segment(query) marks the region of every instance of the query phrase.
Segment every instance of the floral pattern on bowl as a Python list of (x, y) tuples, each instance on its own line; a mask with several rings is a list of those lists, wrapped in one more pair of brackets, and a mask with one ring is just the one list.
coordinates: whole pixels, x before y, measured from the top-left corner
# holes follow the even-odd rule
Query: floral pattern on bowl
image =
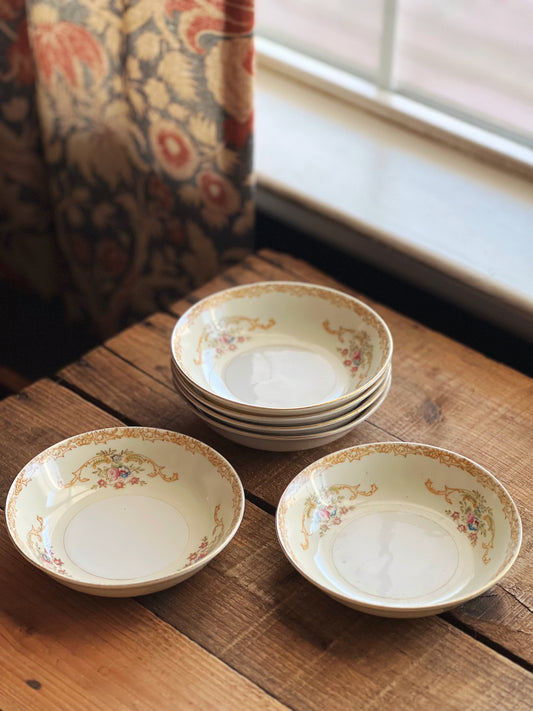
[[(477, 545), (479, 537), (489, 539), (482, 543), (483, 554), (482, 559), (485, 564), (490, 562), (489, 552), (493, 547), (494, 543), (495, 531), (494, 515), (492, 509), (487, 503), (486, 498), (478, 491), (462, 489), (456, 489), (446, 486), (441, 490), (436, 490), (428, 479), (425, 484), (429, 491), (435, 495), (442, 496), (448, 504), (452, 505), (453, 509), (446, 509), (445, 512), (453, 521), (457, 522), (457, 530), (467, 535), (473, 548)], [(459, 500), (456, 508), (452, 499), (453, 495), (458, 496)]]
[(244, 511), (244, 491), (235, 470), (220, 454), (207, 445), (186, 435), (162, 429), (139, 427), (116, 427), (76, 435), (49, 448), (32, 459), (18, 474), (9, 491), (6, 504), (6, 516), (9, 534), (20, 553), (39, 569), (67, 586), (86, 593), (104, 596), (123, 597), (146, 594), (172, 586), (196, 573), (227, 545), (238, 530)]
[(355, 509), (355, 502), (359, 496), (370, 497), (377, 491), (378, 487), (373, 483), (367, 491), (360, 491), (360, 484), (354, 485), (343, 484), (332, 486), (307, 498), (304, 504), (304, 509), (302, 517), (302, 533), (305, 541), (300, 545), (303, 550), (307, 550), (309, 546), (309, 537), (318, 531), (320, 536), (326, 535), (331, 526), (339, 526), (347, 514)]
[(205, 327), (199, 339), (194, 363), (199, 366), (203, 363), (206, 353), (206, 349), (212, 349), (215, 358), (219, 357), (230, 351), (235, 351), (239, 346), (252, 338), (252, 334), (258, 329), (266, 331), (275, 326), (275, 319), (270, 318), (263, 323), (257, 318), (236, 315), (223, 319), (215, 326), (211, 324)]
[(98, 478), (91, 488), (94, 489), (112, 486), (116, 489), (121, 489), (128, 485), (134, 485), (145, 486), (148, 482), (144, 477), (159, 477), (167, 482), (177, 481), (180, 475), (176, 472), (169, 474), (164, 473), (164, 468), (151, 459), (144, 455), (130, 450), (109, 449), (98, 452), (96, 456), (85, 462), (74, 472), (70, 481), (64, 484), (64, 488), (68, 488), (78, 483), (85, 483)]
[(337, 601), (362, 612), (387, 617), (416, 617), (437, 614), (457, 606), (483, 593), (509, 571), (519, 553), (522, 537), (521, 521), (515, 504), (500, 482), (482, 466), (454, 452), (425, 444), (402, 442), (379, 442), (349, 448), (326, 455), (301, 471), (285, 489), (277, 508), (276, 522), (279, 541), (290, 563), (306, 578)]

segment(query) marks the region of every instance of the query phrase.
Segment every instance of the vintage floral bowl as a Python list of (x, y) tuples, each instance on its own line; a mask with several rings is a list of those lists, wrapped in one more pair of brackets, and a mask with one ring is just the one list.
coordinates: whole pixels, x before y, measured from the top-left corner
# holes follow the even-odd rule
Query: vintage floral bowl
[(124, 597), (151, 593), (179, 583), (200, 570), (228, 544), (238, 529), (244, 512), (244, 495), (241, 482), (232, 466), (211, 447), (186, 435), (160, 429), (139, 427), (118, 427), (79, 434), (56, 444), (36, 456), (19, 472), (9, 491), (6, 504), (8, 530), (15, 545), (26, 559), (62, 584), (82, 592), (111, 597)]
[(521, 522), (516, 506), (503, 486), (483, 467), (456, 453), (426, 445), (411, 443), (385, 442), (352, 447), (327, 455), (306, 468), (295, 477), (281, 497), (276, 516), (278, 538), (289, 561), (306, 578), (336, 600), (362, 612), (389, 617), (419, 617), (443, 612), (483, 593), (507, 573), (518, 555), (521, 543)]
[(344, 292), (311, 284), (292, 282), (267, 282), (235, 287), (218, 292), (198, 302), (185, 312), (175, 325), (171, 340), (172, 360), (181, 377), (204, 396), (240, 412), (284, 416), (307, 414), (335, 408), (363, 393), (382, 377), (392, 357), (392, 337), (383, 319), (371, 308)]
[(241, 420), (228, 413), (223, 413), (210, 407), (203, 401), (198, 399), (190, 393), (186, 395), (181, 383), (175, 379), (176, 389), (182, 392), (199, 417), (208, 423), (212, 422), (224, 424), (239, 430), (264, 435), (272, 435), (285, 437), (292, 435), (308, 435), (335, 430), (351, 422), (358, 416), (369, 410), (374, 403), (382, 398), (385, 392), (389, 390), (391, 379), (390, 371), (386, 377), (379, 383), (379, 387), (372, 391), (367, 397), (360, 400), (348, 411), (338, 416), (329, 416), (328, 410), (321, 421), (308, 423), (304, 421), (294, 424), (278, 424), (274, 419), (274, 424), (267, 424)]
[(208, 424), (214, 431), (232, 441), (248, 447), (261, 450), (282, 452), (306, 450), (331, 443), (341, 438), (367, 419), (380, 407), (386, 398), (390, 387), (390, 378), (381, 395), (362, 411), (357, 413), (348, 421), (339, 426), (333, 426), (329, 429), (325, 429), (319, 432), (300, 434), (284, 434), (283, 432), (274, 434), (266, 434), (262, 432), (254, 432), (245, 428), (228, 425), (212, 417), (208, 417), (198, 409), (195, 413)]
[(391, 378), (391, 364), (389, 363), (381, 376), (370, 386), (361, 393), (339, 405), (326, 410), (314, 411), (310, 413), (286, 415), (279, 415), (277, 410), (274, 414), (268, 414), (244, 412), (225, 405), (213, 398), (209, 399), (198, 389), (193, 387), (190, 381), (185, 380), (177, 367), (171, 361), (171, 373), (176, 390), (182, 394), (192, 405), (215, 417), (220, 416), (231, 418), (235, 423), (245, 427), (249, 424), (259, 427), (274, 427), (281, 430), (286, 427), (303, 427), (316, 424), (320, 425), (342, 417), (348, 418), (352, 417), (355, 410), (368, 401), (370, 397), (382, 389), (385, 382)]

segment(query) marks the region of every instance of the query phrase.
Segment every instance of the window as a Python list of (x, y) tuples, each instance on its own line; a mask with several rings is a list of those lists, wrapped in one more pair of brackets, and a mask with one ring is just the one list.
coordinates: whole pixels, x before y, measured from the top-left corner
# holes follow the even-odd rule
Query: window
[(373, 86), (481, 127), (522, 145), (533, 148), (533, 0), (373, 0), (260, 0), (256, 5), (257, 34), (370, 82)]
[(256, 4), (257, 71), (255, 153), (259, 209), (342, 251), (376, 265), (530, 340), (533, 333), (533, 190), (533, 0), (259, 0)]

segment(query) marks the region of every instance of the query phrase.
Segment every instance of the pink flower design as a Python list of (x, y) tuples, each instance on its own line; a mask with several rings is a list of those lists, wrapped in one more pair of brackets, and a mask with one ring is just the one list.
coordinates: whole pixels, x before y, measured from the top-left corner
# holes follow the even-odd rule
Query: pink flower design
[(139, 477), (134, 477), (130, 479), (130, 483), (133, 484), (138, 484), (139, 482)]
[(124, 481), (119, 481), (114, 484), (114, 488), (119, 489), (123, 488), (125, 484), (124, 485)]
[(33, 35), (33, 42), (36, 61), (44, 80), (49, 84), (56, 72), (62, 74), (67, 80), (71, 86), (76, 88), (85, 85), (85, 68), (90, 69), (94, 78), (102, 78), (105, 71), (104, 53), (98, 40), (84, 28), (68, 21), (61, 21), (57, 23), (44, 23), (38, 26)]
[(458, 519), (460, 515), (459, 512), (455, 511), (454, 511), (451, 516), (451, 517), (453, 520), (457, 520)]
[(207, 210), (227, 215), (235, 213), (238, 209), (240, 205), (240, 197), (238, 192), (228, 180), (214, 173), (208, 172), (202, 172), (198, 178), (197, 183)]
[(460, 532), (465, 532), (466, 530), (466, 526), (463, 524), (459, 524), (458, 527), (457, 527)]
[(107, 473), (109, 478), (113, 480), (119, 479), (120, 475), (120, 471), (118, 467), (114, 467), (109, 469)]
[(171, 17), (175, 11), (180, 13), (180, 33), (190, 49), (199, 54), (204, 54), (205, 50), (200, 45), (200, 40), (203, 34), (214, 34), (220, 36), (237, 36), (250, 33), (254, 25), (254, 5), (253, 0), (233, 0), (230, 4), (223, 0), (205, 0), (201, 3), (196, 0), (167, 0), (165, 6), (166, 13)]
[(99, 487), (106, 487), (107, 485), (106, 481), (103, 479), (99, 479), (98, 482), (97, 481)]

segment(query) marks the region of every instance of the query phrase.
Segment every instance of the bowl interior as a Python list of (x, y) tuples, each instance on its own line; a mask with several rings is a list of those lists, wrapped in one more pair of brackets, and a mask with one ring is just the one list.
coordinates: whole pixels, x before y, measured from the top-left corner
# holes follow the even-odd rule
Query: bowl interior
[(320, 406), (329, 407), (367, 387), (382, 374), (390, 359), (392, 351), (392, 340), (386, 324), (373, 310), (353, 297), (335, 290), (312, 285), (288, 282), (268, 282), (225, 290), (203, 300), (189, 309), (178, 321), (173, 331), (171, 343), (173, 360), (184, 376), (200, 389), (239, 408), (260, 408), (268, 412), (274, 410), (298, 410)]
[(348, 605), (373, 614), (396, 616), (415, 616), (439, 612), (477, 595), (495, 583), (508, 569), (518, 553), (521, 539), (521, 524), (515, 505), (503, 487), (482, 467), (454, 453), (424, 445), (400, 443), (380, 443), (348, 449), (326, 456), (300, 473), (284, 492), (277, 513), (278, 536), (288, 558), (301, 573), (333, 597)]
[(206, 445), (185, 435), (151, 428), (114, 428), (78, 435), (51, 447), (33, 459), (17, 476), (9, 493), (6, 512), (10, 534), (23, 555), (36, 565), (66, 584), (73, 582), (81, 583), (89, 589), (108, 586), (124, 588), (148, 581), (174, 580), (182, 575), (187, 577), (219, 552), (235, 533), (243, 514), (244, 500), (242, 487), (234, 470), (224, 458)]

